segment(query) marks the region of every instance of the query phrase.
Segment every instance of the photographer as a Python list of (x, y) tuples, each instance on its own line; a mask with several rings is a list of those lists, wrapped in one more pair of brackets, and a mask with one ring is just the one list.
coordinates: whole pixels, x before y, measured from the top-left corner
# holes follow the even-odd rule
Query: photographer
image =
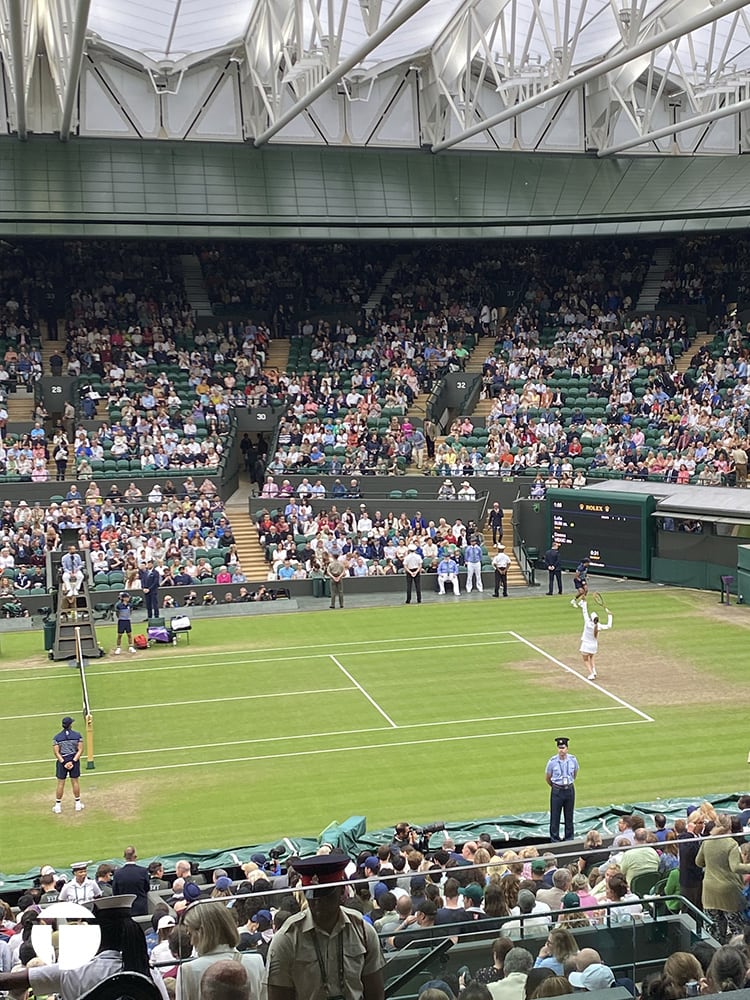
[(391, 844), (391, 852), (394, 853), (404, 850), (408, 847), (416, 845), (419, 839), (419, 835), (416, 830), (412, 828), (408, 822), (399, 822), (394, 829), (394, 835)]
[(393, 839), (391, 843), (391, 850), (394, 855), (410, 847), (416, 847), (426, 858), (429, 854), (429, 843), (431, 835), (445, 830), (445, 823), (440, 821), (421, 827), (412, 827), (408, 822), (402, 822), (396, 825)]

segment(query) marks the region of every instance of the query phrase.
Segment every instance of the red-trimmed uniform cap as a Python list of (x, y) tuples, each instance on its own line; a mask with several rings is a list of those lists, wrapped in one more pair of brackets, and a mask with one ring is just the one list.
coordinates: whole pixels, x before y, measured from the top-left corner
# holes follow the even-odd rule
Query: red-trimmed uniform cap
[(304, 858), (290, 858), (288, 863), (300, 876), (302, 886), (331, 885), (345, 881), (345, 871), (350, 862), (346, 856), (340, 855), (315, 855)]

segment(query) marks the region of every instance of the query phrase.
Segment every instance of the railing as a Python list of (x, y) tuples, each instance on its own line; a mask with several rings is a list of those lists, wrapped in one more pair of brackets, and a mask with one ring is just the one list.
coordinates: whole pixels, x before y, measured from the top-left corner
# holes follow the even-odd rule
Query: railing
[(518, 526), (514, 521), (513, 526), (514, 541), (513, 539), (513, 552), (528, 586), (533, 587), (538, 586), (535, 577), (536, 567), (535, 563), (538, 556), (538, 550), (527, 546), (525, 540), (518, 537)]
[[(682, 913), (690, 916), (695, 922), (697, 936), (701, 937), (715, 926), (713, 920), (681, 895), (641, 897), (642, 914), (628, 913), (627, 908), (636, 905), (634, 900), (619, 902), (605, 901), (595, 906), (570, 908), (543, 914), (539, 913), (492, 919), (490, 927), (482, 926), (491, 922), (469, 920), (427, 929), (424, 938), (414, 931), (414, 939), (397, 951), (386, 954), (386, 975), (388, 968), (388, 954), (395, 958), (409, 952), (430, 948), (428, 952), (415, 959), (414, 964), (386, 984), (385, 997), (393, 997), (411, 980), (437, 960), (444, 967), (448, 962), (448, 953), (453, 945), (478, 945), (504, 935), (504, 924), (514, 923), (513, 940), (522, 948), (525, 942), (540, 944), (545, 941), (550, 927), (554, 926), (561, 915), (577, 916), (593, 911), (590, 926), (568, 927), (574, 935), (618, 928), (624, 933), (630, 927), (631, 952), (627, 959), (607, 962), (610, 966), (629, 973), (634, 983), (643, 977), (638, 970), (653, 963), (653, 958), (639, 963), (636, 956), (638, 947), (637, 929), (645, 925), (653, 926), (661, 921), (679, 919), (679, 914), (667, 911), (666, 903), (670, 901), (679, 902)], [(531, 925), (527, 933), (523, 926), (527, 920)], [(539, 921), (546, 917), (548, 921), (542, 926)], [(391, 930), (385, 937), (395, 936)]]

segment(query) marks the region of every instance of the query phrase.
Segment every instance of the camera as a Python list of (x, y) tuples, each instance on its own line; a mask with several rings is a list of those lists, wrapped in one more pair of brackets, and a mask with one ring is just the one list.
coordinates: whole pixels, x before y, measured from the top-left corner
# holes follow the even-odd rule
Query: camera
[(270, 859), (277, 860), (283, 857), (285, 853), (285, 848), (269, 848), (268, 855)]
[(444, 821), (437, 821), (421, 827), (414, 826), (411, 828), (417, 837), (416, 848), (423, 854), (428, 854), (429, 850), (429, 842), (432, 834), (445, 830), (446, 825)]

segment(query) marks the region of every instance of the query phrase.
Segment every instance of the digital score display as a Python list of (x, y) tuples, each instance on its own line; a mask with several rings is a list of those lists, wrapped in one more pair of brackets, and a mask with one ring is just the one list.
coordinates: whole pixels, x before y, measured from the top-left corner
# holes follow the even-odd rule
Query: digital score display
[(547, 494), (549, 539), (559, 544), (561, 561), (564, 568), (575, 568), (582, 559), (589, 557), (592, 572), (645, 579), (650, 576), (652, 521), (650, 516), (655, 507), (655, 501), (651, 496), (589, 491), (561, 490), (551, 489)]

